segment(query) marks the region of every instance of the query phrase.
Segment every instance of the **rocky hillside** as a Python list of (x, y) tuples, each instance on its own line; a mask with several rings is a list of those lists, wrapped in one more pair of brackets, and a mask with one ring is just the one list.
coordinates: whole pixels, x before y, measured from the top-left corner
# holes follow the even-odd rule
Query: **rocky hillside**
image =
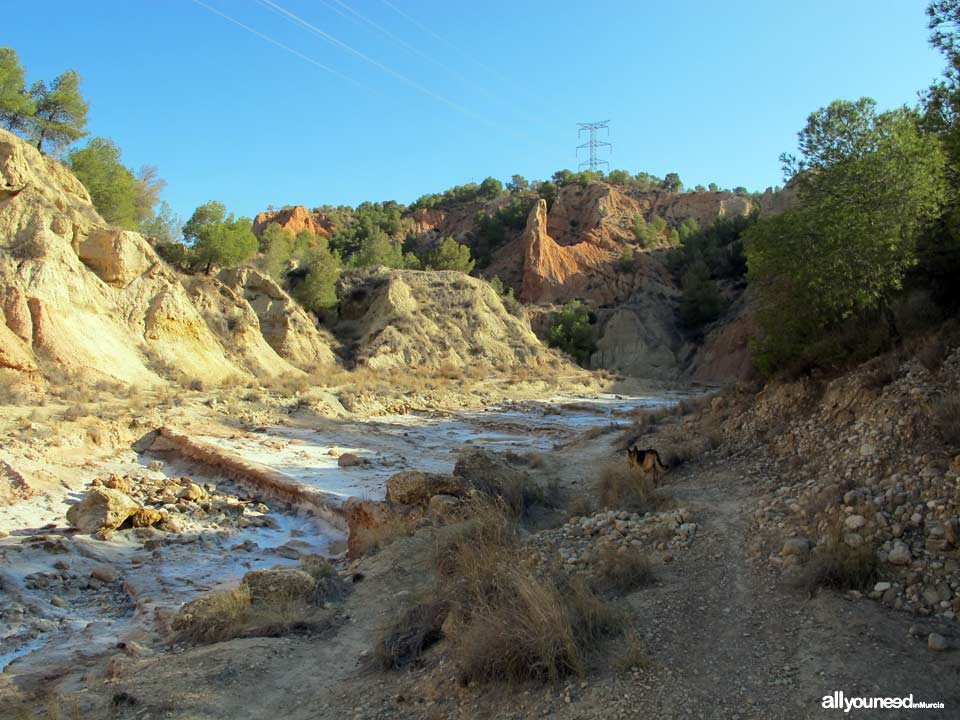
[(453, 367), (461, 369), (477, 365), (507, 368), (551, 366), (564, 363), (556, 353), (547, 350), (530, 329), (528, 320), (511, 315), (505, 308), (501, 299), (488, 283), (459, 272), (427, 272), (380, 269), (345, 276), (338, 291), (341, 301), (337, 333), (348, 348), (348, 353), (357, 365), (378, 369), (406, 367)]
[[(570, 299), (583, 300), (596, 314), (596, 350), (591, 358), (591, 365), (642, 377), (671, 380), (694, 376), (699, 380), (713, 381), (742, 377), (750, 368), (747, 344), (724, 344), (722, 354), (700, 355), (700, 348), (689, 341), (679, 326), (677, 316), (680, 287), (665, 265), (666, 247), (653, 247), (638, 252), (630, 268), (618, 263), (624, 251), (634, 240), (631, 224), (637, 214), (649, 218), (656, 214), (675, 224), (690, 217), (705, 227), (724, 217), (748, 215), (754, 209), (749, 200), (729, 193), (650, 193), (637, 198), (626, 195), (614, 187), (599, 183), (584, 189), (577, 185), (566, 186), (548, 213), (543, 200), (533, 209), (519, 244), (522, 254), (521, 300), (539, 306), (541, 332), (545, 329), (555, 308)], [(717, 331), (735, 316), (733, 310), (719, 322)]]
[(0, 130), (0, 284), (4, 290), (0, 310), (0, 366), (37, 377), (59, 370), (138, 384), (157, 384), (170, 377), (216, 382), (231, 376), (273, 375), (333, 364), (334, 356), (315, 325), (274, 283), (252, 271), (185, 280), (162, 261), (140, 234), (110, 228), (96, 212), (84, 187), (63, 166), (11, 134)]

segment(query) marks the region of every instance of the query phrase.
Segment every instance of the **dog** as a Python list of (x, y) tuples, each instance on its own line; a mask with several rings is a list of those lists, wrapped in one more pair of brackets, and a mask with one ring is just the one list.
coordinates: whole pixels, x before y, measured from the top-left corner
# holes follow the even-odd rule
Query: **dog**
[(659, 484), (660, 479), (667, 468), (663, 463), (657, 450), (653, 449), (642, 449), (632, 444), (627, 449), (628, 461), (631, 467), (636, 468), (645, 475), (652, 476), (655, 486)]

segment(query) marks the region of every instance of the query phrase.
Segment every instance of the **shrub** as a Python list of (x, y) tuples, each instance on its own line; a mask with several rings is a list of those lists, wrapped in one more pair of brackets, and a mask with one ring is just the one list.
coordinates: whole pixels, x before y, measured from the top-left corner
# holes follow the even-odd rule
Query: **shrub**
[(581, 364), (586, 365), (595, 349), (589, 310), (580, 300), (572, 300), (566, 303), (554, 319), (548, 333), (548, 339), (551, 345), (559, 348), (573, 357)]
[(372, 655), (374, 662), (384, 670), (399, 669), (419, 660), (423, 651), (441, 639), (441, 628), (449, 610), (448, 606), (444, 601), (428, 600), (414, 606), (400, 615), (381, 630)]
[(613, 666), (622, 672), (647, 669), (651, 667), (652, 663), (646, 652), (643, 640), (635, 630), (626, 633), (624, 638), (620, 643), (621, 650), (614, 659)]
[(335, 251), (330, 251), (327, 241), (319, 237), (314, 247), (305, 255), (302, 262), (307, 271), (306, 275), (294, 288), (294, 296), (306, 309), (320, 315), (331, 311), (336, 308), (339, 302), (336, 292), (336, 286), (341, 274), (341, 262), (339, 254)]
[(875, 550), (871, 545), (867, 544), (854, 548), (846, 544), (839, 535), (818, 549), (799, 578), (798, 584), (812, 593), (817, 589), (823, 587), (844, 591), (849, 590), (865, 591), (875, 583), (878, 576), (878, 563)]
[(953, 395), (939, 400), (934, 403), (932, 410), (934, 423), (944, 441), (953, 446), (960, 446), (960, 397)]
[(626, 459), (608, 462), (601, 469), (596, 484), (596, 493), (601, 506), (610, 509), (627, 509), (642, 512), (650, 510), (655, 504), (655, 491), (652, 480), (644, 474), (629, 466)]
[(450, 270), (459, 271), (469, 274), (476, 263), (471, 259), (469, 246), (458, 243), (453, 237), (445, 237), (434, 250), (429, 253), (426, 262), (427, 266), (434, 270)]
[(899, 360), (895, 353), (889, 353), (876, 358), (869, 363), (868, 369), (864, 375), (863, 386), (869, 389), (879, 390), (891, 383), (896, 379), (899, 368)]
[(471, 519), (459, 525), (443, 528), (438, 537), (434, 556), (438, 579), (434, 596), (401, 615), (380, 637), (375, 654), (382, 667), (399, 667), (415, 659), (443, 631), (461, 681), (556, 681), (565, 676), (585, 670), (585, 655), (602, 635), (617, 628), (618, 619), (584, 582), (570, 579), (551, 567), (536, 571), (524, 558), (518, 540), (516, 523), (500, 503), (475, 501)]
[(682, 283), (683, 293), (680, 306), (680, 319), (687, 328), (698, 328), (717, 319), (722, 311), (723, 307), (723, 300), (716, 283), (712, 278), (709, 269), (703, 259), (698, 259), (684, 274)]
[(632, 272), (636, 265), (636, 253), (633, 247), (628, 245), (623, 250), (617, 264), (618, 269), (622, 272)]
[(599, 592), (607, 592), (628, 593), (651, 582), (654, 577), (650, 560), (636, 549), (629, 549), (623, 552), (611, 545), (607, 545), (602, 549), (594, 560), (593, 567), (592, 587)]

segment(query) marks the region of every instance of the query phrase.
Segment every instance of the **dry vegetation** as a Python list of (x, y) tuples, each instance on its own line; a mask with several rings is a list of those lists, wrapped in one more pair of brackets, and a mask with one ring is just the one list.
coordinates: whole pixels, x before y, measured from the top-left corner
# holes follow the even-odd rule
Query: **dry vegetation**
[(522, 682), (531, 680), (553, 682), (571, 674), (584, 673), (588, 656), (602, 636), (618, 629), (619, 617), (583, 580), (572, 578), (556, 568), (533, 565), (522, 553), (512, 510), (502, 504), (478, 503), (471, 519), (457, 526), (446, 527), (439, 535), (434, 552), (437, 580), (432, 596), (397, 617), (382, 633), (375, 649), (376, 661), (383, 667), (397, 667), (419, 658), (424, 649), (441, 638), (462, 682)]
[(655, 487), (650, 477), (630, 467), (623, 458), (606, 463), (600, 470), (595, 489), (600, 506), (607, 509), (630, 510), (643, 513), (655, 509), (657, 505), (657, 497)]
[(960, 446), (960, 396), (952, 395), (941, 399), (935, 403), (932, 409), (933, 420), (944, 441), (953, 446)]
[(651, 583), (654, 577), (652, 565), (648, 557), (638, 550), (624, 550), (608, 545), (595, 558), (593, 565), (592, 587), (598, 592), (613, 592), (619, 594), (625, 594)]

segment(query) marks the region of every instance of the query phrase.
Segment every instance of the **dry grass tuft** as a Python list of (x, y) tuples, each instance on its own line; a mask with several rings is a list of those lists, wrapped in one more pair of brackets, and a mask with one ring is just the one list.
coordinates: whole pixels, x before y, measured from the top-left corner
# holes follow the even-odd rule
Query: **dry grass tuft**
[(614, 667), (622, 672), (649, 670), (653, 664), (646, 652), (645, 645), (639, 634), (634, 630), (626, 633), (621, 643), (621, 650), (615, 657), (613, 663)]
[(828, 588), (842, 591), (851, 590), (865, 591), (871, 588), (878, 578), (878, 562), (875, 549), (871, 544), (865, 544), (855, 548), (843, 542), (841, 534), (838, 530), (826, 544), (819, 547), (796, 580), (796, 585), (812, 594), (819, 588)]
[(953, 446), (960, 446), (960, 397), (953, 395), (936, 401), (931, 409), (933, 422), (940, 433), (944, 441)]
[(625, 460), (607, 462), (601, 469), (596, 484), (596, 493), (601, 507), (618, 510), (623, 509), (644, 512), (650, 511), (656, 507), (656, 493), (652, 480), (646, 475), (630, 467)]
[(398, 667), (414, 659), (442, 632), (461, 682), (523, 682), (532, 680), (555, 682), (568, 675), (583, 673), (587, 654), (603, 635), (617, 628), (620, 620), (585, 582), (568, 578), (556, 568), (534, 568), (522, 554), (513, 513), (502, 503), (476, 501), (474, 517), (461, 525), (444, 528), (436, 543), (435, 558), (438, 579), (432, 600), (418, 604), (383, 633), (375, 652), (381, 667)]
[(895, 353), (888, 353), (874, 359), (868, 363), (868, 368), (863, 378), (863, 387), (872, 390), (878, 391), (891, 383), (896, 379), (899, 366), (899, 359)]
[(638, 588), (649, 584), (654, 578), (652, 565), (648, 557), (636, 550), (620, 551), (612, 545), (608, 545), (599, 553), (594, 562), (593, 567), (592, 587), (599, 592), (615, 592), (619, 594), (629, 593)]
[(399, 669), (419, 660), (424, 651), (442, 638), (441, 629), (450, 607), (446, 603), (436, 600), (427, 600), (412, 607), (382, 629), (373, 651), (372, 659), (382, 670)]

